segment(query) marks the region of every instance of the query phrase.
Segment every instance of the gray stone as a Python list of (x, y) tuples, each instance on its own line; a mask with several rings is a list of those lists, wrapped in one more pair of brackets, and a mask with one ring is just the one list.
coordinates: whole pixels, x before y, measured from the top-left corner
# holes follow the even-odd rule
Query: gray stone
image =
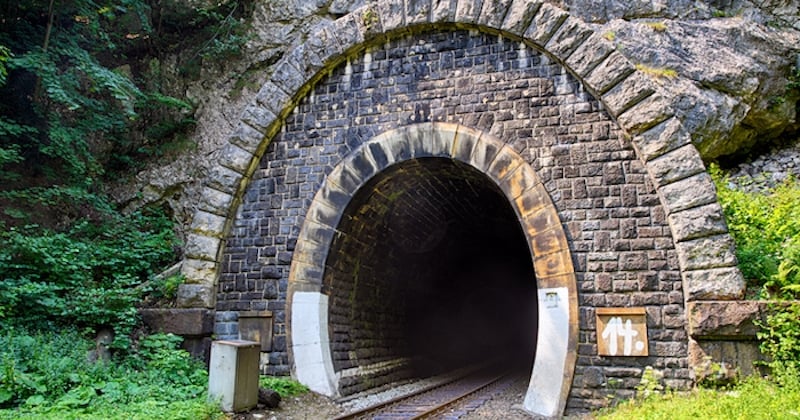
[(544, 46), (550, 39), (555, 32), (563, 23), (567, 19), (568, 15), (565, 11), (557, 7), (552, 6), (544, 2), (541, 6), (538, 11), (534, 16), (529, 26), (526, 30), (524, 36), (540, 46)]
[(673, 213), (668, 216), (668, 220), (674, 236), (675, 241), (684, 241), (692, 239), (705, 237), (713, 235), (726, 233), (727, 229), (721, 208), (717, 202), (710, 204)]
[(666, 185), (659, 189), (659, 194), (662, 196), (664, 204), (668, 213), (676, 212), (703, 205), (712, 203), (717, 200), (716, 191), (710, 176), (705, 172), (701, 172), (693, 176), (679, 180), (673, 183)]
[(729, 235), (719, 235), (682, 242), (677, 242), (676, 247), (678, 251), (678, 256), (681, 266), (686, 270), (695, 270), (722, 267), (731, 267), (736, 265), (735, 246), (732, 239)]
[(762, 330), (753, 322), (762, 320), (768, 303), (761, 301), (740, 301), (711, 301), (689, 302), (687, 306), (688, 330), (690, 335), (696, 339), (733, 339), (756, 340), (756, 334)]
[(695, 148), (690, 145), (687, 145), (668, 152), (646, 163), (646, 167), (657, 187), (658, 187), (695, 175), (704, 171), (705, 167), (700, 157)]
[(745, 288), (745, 284), (743, 276), (737, 267), (730, 267), (726, 268), (707, 269), (695, 271), (687, 271), (683, 273), (685, 288), (684, 286), (686, 301), (701, 300), (733, 300), (740, 299), (744, 296)]

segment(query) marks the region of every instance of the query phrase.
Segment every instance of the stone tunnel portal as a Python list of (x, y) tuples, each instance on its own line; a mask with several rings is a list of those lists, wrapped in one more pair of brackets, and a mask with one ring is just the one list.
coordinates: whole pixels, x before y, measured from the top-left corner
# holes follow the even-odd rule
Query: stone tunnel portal
[(529, 373), (534, 354), (537, 329), (537, 292), (531, 254), (516, 215), (501, 191), (490, 178), (466, 164), (446, 158), (423, 158), (409, 160), (393, 165), (374, 177), (356, 194), (346, 208), (332, 243), (325, 267), (322, 292), (329, 296), (329, 330), (334, 371), (340, 372), (339, 393), (346, 395), (382, 383), (410, 376), (424, 376), (493, 359), (512, 363)]

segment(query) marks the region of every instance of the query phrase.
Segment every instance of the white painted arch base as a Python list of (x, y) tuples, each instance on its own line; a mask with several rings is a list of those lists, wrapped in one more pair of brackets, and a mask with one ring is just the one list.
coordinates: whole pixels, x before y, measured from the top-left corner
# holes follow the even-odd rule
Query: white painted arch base
[[(531, 379), (523, 403), (524, 409), (536, 416), (555, 417), (562, 415), (562, 389), (564, 385), (569, 338), (569, 309), (570, 301), (567, 287), (539, 289), (538, 294), (539, 320), (536, 353)], [(316, 392), (331, 397), (338, 397), (338, 387), (339, 377), (333, 368), (328, 331), (328, 297), (320, 292), (295, 292), (292, 296), (291, 312), (292, 334), (293, 367), (297, 380)]]

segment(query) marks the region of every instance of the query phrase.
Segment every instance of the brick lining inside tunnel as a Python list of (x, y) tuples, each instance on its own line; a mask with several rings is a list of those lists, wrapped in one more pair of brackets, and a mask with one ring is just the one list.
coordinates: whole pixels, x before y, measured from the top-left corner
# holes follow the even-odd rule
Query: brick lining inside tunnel
[[(327, 258), (322, 292), (330, 297), (329, 324), (334, 370), (345, 373), (340, 380), (340, 393), (345, 395), (409, 376), (422, 377), (481, 361), (522, 362), (530, 370), (536, 335), (536, 287), (530, 251), (516, 215), (500, 189), (486, 176), (468, 165), (450, 159), (425, 158), (406, 161), (386, 169), (361, 188), (345, 210)], [(361, 366), (382, 366), (387, 368), (362, 372)]]

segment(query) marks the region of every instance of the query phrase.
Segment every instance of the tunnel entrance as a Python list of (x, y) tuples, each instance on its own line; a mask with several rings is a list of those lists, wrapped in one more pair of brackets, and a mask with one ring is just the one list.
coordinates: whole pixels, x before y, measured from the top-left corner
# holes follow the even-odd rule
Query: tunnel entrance
[(498, 185), (484, 174), (465, 163), (446, 158), (422, 158), (407, 160), (389, 167), (374, 177), (358, 191), (345, 209), (330, 248), (323, 277), (322, 293), (329, 296), (329, 330), (334, 371), (340, 374), (339, 393), (346, 395), (410, 376), (421, 377), (483, 362), (500, 361), (529, 373), (534, 357), (538, 324), (536, 280), (530, 250), (516, 214)]

